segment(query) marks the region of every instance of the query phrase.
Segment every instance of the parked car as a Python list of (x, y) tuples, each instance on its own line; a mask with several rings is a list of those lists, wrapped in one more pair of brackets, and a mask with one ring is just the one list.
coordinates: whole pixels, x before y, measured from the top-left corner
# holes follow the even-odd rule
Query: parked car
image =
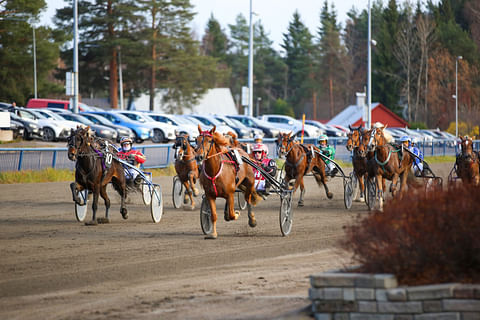
[[(59, 109), (72, 110), (72, 107), (70, 105), (70, 101), (66, 100), (52, 99), (47, 99), (31, 98), (27, 103), (25, 107), (27, 108), (38, 109), (46, 108), (51, 109)], [(79, 111), (101, 111), (104, 110), (96, 107), (90, 106), (83, 103), (79, 102), (78, 105)]]
[(229, 126), (223, 124), (219, 121), (213, 116), (211, 115), (206, 115), (190, 114), (186, 116), (189, 118), (196, 119), (196, 121), (200, 122), (200, 124), (204, 130), (209, 129), (210, 129), (214, 126), (216, 126), (216, 131), (222, 134), (226, 134), (229, 132), (235, 132), (235, 130)]
[(43, 131), (43, 139), (47, 141), (51, 141), (64, 140), (69, 136), (71, 131), (72, 125), (66, 121), (60, 121), (48, 119), (40, 113), (36, 113), (34, 110), (18, 107), (14, 107), (9, 110), (17, 115), (22, 118), (32, 120), (39, 124), (38, 125), (42, 127)]
[[(264, 114), (266, 115), (260, 116), (260, 120), (266, 121), (275, 126), (286, 129), (292, 131), (293, 135), (300, 136), (302, 133), (302, 122), (291, 117), (283, 115), (275, 114)], [(312, 126), (307, 123), (304, 127), (304, 136), (307, 137), (318, 138), (322, 134), (320, 130), (316, 127)]]
[(175, 139), (175, 126), (165, 123), (157, 122), (147, 114), (143, 112), (137, 111), (116, 110), (111, 112), (122, 114), (131, 120), (151, 127), (153, 131), (153, 134), (151, 138), (153, 143), (158, 143), (167, 142)]
[(272, 125), (267, 122), (260, 120), (256, 118), (245, 115), (227, 115), (228, 118), (235, 119), (239, 121), (249, 128), (258, 129), (263, 131), (264, 137), (269, 138), (276, 138), (280, 132), (287, 132), (288, 130), (281, 129), (276, 127)]
[(110, 128), (116, 130), (117, 134), (116, 142), (119, 143), (121, 138), (124, 137), (128, 137), (132, 139), (135, 139), (135, 135), (133, 131), (129, 128), (124, 126), (118, 125), (116, 125), (112, 122), (106, 118), (101, 115), (97, 114), (81, 113), (79, 114), (81, 115), (89, 120), (95, 124), (100, 125), (102, 125)]
[(246, 126), (242, 123), (236, 119), (230, 118), (224, 115), (215, 115), (214, 117), (221, 123), (234, 129), (236, 134), (238, 138), (248, 139), (249, 138), (253, 138), (256, 134), (260, 134), (262, 136), (264, 135), (262, 130), (254, 128), (250, 128)]
[(11, 121), (12, 120), (17, 121), (23, 124), (24, 130), (23, 135), (24, 140), (41, 139), (43, 140), (43, 128), (39, 125), (37, 121), (23, 118), (20, 117), (14, 113), (10, 112)]
[(59, 115), (47, 109), (39, 109), (35, 110), (30, 110), (36, 114), (40, 114), (44, 116), (48, 120), (60, 122), (64, 123), (72, 129), (76, 129), (78, 125), (82, 125), (82, 123), (77, 121), (69, 120), (65, 119)]
[(346, 137), (346, 134), (342, 131), (336, 128), (326, 124), (324, 124), (318, 121), (314, 120), (306, 120), (305, 123), (316, 127), (322, 131), (322, 134), (326, 134), (329, 137), (336, 137), (338, 138), (342, 137)]
[(23, 123), (20, 122), (13, 119), (12, 120), (11, 114), (6, 110), (2, 110), (4, 111), (0, 111), (1, 112), (6, 113), (10, 119), (10, 126), (8, 127), (0, 128), (3, 130), (10, 130), (12, 131), (13, 139), (22, 138), (23, 138), (24, 132), (24, 127)]
[(67, 113), (63, 113), (58, 115), (64, 118), (64, 119), (81, 123), (85, 126), (89, 126), (94, 131), (96, 136), (102, 138), (110, 140), (116, 141), (118, 137), (118, 132), (114, 129), (100, 124), (96, 124), (82, 115), (81, 114)]
[(174, 126), (175, 130), (175, 135), (188, 134), (191, 139), (195, 139), (198, 135), (197, 126), (191, 122), (182, 117), (174, 115), (164, 114), (151, 112), (147, 114), (156, 121)]
[(100, 111), (96, 111), (94, 112), (88, 112), (85, 114), (95, 114), (100, 115), (110, 120), (113, 124), (127, 127), (132, 130), (135, 136), (135, 141), (139, 143), (143, 142), (145, 140), (150, 139), (153, 135), (153, 126), (148, 124), (130, 120), (129, 118), (119, 113), (114, 112)]

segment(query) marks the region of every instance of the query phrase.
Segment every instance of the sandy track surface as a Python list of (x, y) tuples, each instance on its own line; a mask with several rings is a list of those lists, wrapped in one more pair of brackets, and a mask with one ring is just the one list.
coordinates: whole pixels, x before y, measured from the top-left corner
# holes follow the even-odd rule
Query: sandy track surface
[[(340, 177), (328, 183), (335, 198), (327, 201), (323, 188), (319, 189), (311, 177), (307, 178), (307, 190), (304, 208), (296, 208), (297, 193), (295, 199), (293, 231), (288, 237), (281, 237), (278, 219), (280, 199), (274, 194), (255, 208), (258, 226), (250, 229), (246, 212), (242, 212), (238, 221), (225, 222), (219, 215), (217, 240), (204, 240), (199, 221), (199, 196), (196, 210), (174, 209), (171, 200), (172, 177), (160, 177), (153, 180), (162, 186), (165, 203), (165, 213), (160, 223), (155, 224), (151, 221), (149, 209), (141, 204), (140, 194), (134, 195), (128, 205), (130, 218), (126, 221), (121, 218), (118, 201), (113, 201), (110, 224), (88, 227), (75, 220), (73, 204), (67, 183), (49, 183), (10, 185), (0, 185), (0, 319), (295, 319), (308, 318), (307, 312), (301, 310), (308, 306), (309, 275), (350, 264), (348, 256), (336, 248), (337, 241), (343, 235), (342, 226), (355, 220), (355, 216), (367, 214), (366, 204), (355, 202), (351, 211), (345, 210), (343, 203), (343, 188)], [(433, 165), (434, 171), (445, 177), (452, 165)], [(223, 200), (217, 200), (219, 211), (223, 213)], [(99, 217), (104, 215), (104, 204), (100, 202)]]

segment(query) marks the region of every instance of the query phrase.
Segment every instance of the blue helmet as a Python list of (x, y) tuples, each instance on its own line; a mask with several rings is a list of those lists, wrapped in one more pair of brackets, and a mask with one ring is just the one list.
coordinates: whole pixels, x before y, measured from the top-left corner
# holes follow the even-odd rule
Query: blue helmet
[(411, 138), (408, 136), (403, 136), (398, 140), (401, 142), (411, 142)]

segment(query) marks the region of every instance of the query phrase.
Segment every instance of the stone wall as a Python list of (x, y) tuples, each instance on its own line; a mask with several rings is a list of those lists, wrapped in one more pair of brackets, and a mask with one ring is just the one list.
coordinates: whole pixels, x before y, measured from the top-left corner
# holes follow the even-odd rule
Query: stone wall
[(455, 283), (423, 286), (399, 287), (395, 276), (388, 274), (375, 274), (341, 273), (332, 272), (318, 274), (310, 276), (311, 286), (309, 290), (309, 297), (312, 302), (312, 310), (317, 320), (362, 320), (366, 319), (383, 320), (471, 320), (475, 319), (480, 320), (480, 285), (459, 284)]

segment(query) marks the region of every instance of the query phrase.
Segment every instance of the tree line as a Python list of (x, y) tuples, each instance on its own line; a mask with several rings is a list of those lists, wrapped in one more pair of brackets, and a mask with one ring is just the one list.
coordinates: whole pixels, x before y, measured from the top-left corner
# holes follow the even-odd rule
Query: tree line
[[(80, 95), (89, 98), (108, 97), (112, 108), (118, 107), (118, 68), (122, 68), (124, 93), (128, 100), (145, 93), (150, 95), (150, 110), (154, 107), (154, 97), (160, 95), (171, 112), (180, 113), (191, 107), (208, 88), (229, 86), (239, 106), (241, 87), (247, 85), (249, 28), (247, 19), (240, 13), (232, 24), (223, 27), (212, 13), (201, 38), (189, 27), (196, 13), (189, 0), (79, 0), (79, 49)], [(372, 4), (372, 37), (376, 43), (372, 50), (372, 101), (382, 103), (414, 125), (446, 129), (455, 118), (455, 84), (458, 77), (458, 94), (459, 118), (472, 127), (480, 121), (480, 2), (475, 0), (405, 1), (389, 0), (385, 3), (377, 0)], [(312, 32), (303, 22), (300, 14), (295, 10), (280, 45), (283, 50), (276, 50), (260, 19), (254, 23), (254, 102), (259, 103), (261, 113), (280, 113), (299, 117), (304, 113), (311, 119), (329, 119), (355, 101), (355, 93), (366, 91), (368, 15), (366, 8), (359, 12), (352, 8), (345, 23), (338, 21), (336, 10), (332, 1), (325, 0), (318, 16), (318, 27)], [(72, 38), (73, 10), (70, 1), (66, 1), (65, 7), (58, 10), (54, 18), (54, 27), (42, 26), (35, 27), (46, 4), (44, 0), (3, 0), (0, 4), (0, 101), (14, 101), (21, 105), (33, 96), (33, 28), (36, 36), (38, 97), (63, 97), (65, 72), (72, 69)]]

